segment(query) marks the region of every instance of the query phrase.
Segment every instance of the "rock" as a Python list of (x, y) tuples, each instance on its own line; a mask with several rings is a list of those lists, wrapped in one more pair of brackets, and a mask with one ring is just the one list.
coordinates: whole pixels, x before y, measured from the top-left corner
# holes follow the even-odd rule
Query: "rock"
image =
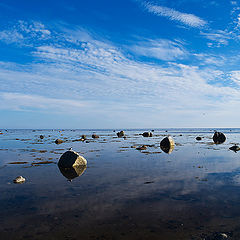
[(165, 137), (160, 143), (160, 146), (161, 150), (165, 152), (166, 153), (170, 154), (173, 150), (175, 145), (173, 138), (170, 136), (169, 137)]
[(233, 146), (229, 148), (229, 149), (235, 152), (239, 151), (240, 149), (240, 147), (236, 145)]
[(16, 177), (13, 181), (14, 183), (19, 184), (23, 183), (27, 180), (23, 177), (21, 176)]
[(56, 139), (55, 142), (56, 144), (60, 144), (64, 142), (64, 141), (60, 139)]
[(146, 147), (148, 146), (144, 145), (140, 147), (135, 148), (137, 149), (135, 150), (146, 150), (148, 148)]
[(40, 135), (40, 139), (43, 139), (45, 137), (42, 135)]
[(198, 141), (202, 140), (202, 138), (198, 136), (199, 137), (196, 137), (197, 142)]
[(117, 132), (117, 136), (119, 137), (123, 137), (125, 134), (125, 132), (123, 131), (119, 131), (121, 132)]
[(86, 135), (82, 135), (81, 138), (82, 140), (86, 140)]
[(153, 136), (151, 132), (145, 132), (141, 135), (144, 137), (152, 137)]
[(92, 138), (97, 139), (95, 138), (99, 138), (99, 136), (95, 134), (92, 134)]
[(213, 140), (215, 144), (220, 144), (225, 142), (226, 138), (226, 137), (223, 133), (215, 131), (214, 135), (213, 136)]
[(60, 158), (58, 162), (58, 166), (64, 168), (70, 168), (76, 166), (83, 166), (87, 165), (87, 161), (84, 157), (80, 156), (77, 152), (70, 150), (68, 151), (66, 151)]
[(78, 166), (71, 167), (69, 168), (65, 168), (58, 166), (60, 171), (64, 177), (66, 177), (70, 182), (73, 179), (82, 175), (86, 169), (86, 165), (80, 165)]
[(152, 130), (150, 131), (154, 132), (154, 130)]

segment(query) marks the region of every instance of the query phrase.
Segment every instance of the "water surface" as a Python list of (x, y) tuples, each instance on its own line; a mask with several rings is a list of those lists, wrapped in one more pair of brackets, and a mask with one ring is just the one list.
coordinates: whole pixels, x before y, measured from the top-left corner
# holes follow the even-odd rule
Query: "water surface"
[[(227, 137), (226, 143), (215, 145), (212, 141), (213, 129), (154, 129), (152, 138), (145, 138), (140, 135), (145, 129), (125, 130), (126, 138), (118, 138), (113, 130), (98, 130), (3, 130), (0, 139), (0, 239), (91, 239), (179, 239), (222, 239), (217, 237), (221, 233), (226, 233), (229, 239), (240, 239), (240, 154), (229, 150), (230, 146), (240, 143), (240, 129), (221, 129)], [(81, 172), (81, 176), (75, 178), (70, 181), (59, 170), (57, 164), (59, 157), (71, 147), (86, 158), (88, 162), (87, 168)], [(160, 141), (167, 135), (172, 135), (176, 143), (175, 148), (171, 154), (164, 153), (159, 146)], [(26, 180), (25, 184), (13, 184), (13, 179), (19, 175), (25, 176)], [(146, 150), (139, 151), (130, 146), (149, 145)], [(87, 137), (87, 142), (77, 141), (84, 133)], [(58, 138), (63, 139), (64, 143), (57, 145), (53, 142)], [(94, 132), (101, 137), (95, 140), (90, 137)], [(196, 140), (196, 136), (202, 136), (201, 142)], [(40, 140), (40, 134), (45, 137)]]

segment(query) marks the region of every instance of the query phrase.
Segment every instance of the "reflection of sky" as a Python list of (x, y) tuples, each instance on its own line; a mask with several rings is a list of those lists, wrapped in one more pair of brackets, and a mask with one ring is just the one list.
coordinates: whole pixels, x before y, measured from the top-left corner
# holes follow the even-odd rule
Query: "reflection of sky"
[[(54, 138), (67, 136), (67, 140), (81, 137), (82, 131), (72, 132), (68, 131), (60, 132), (37, 132), (28, 132), (24, 139), (32, 139), (27, 141), (13, 140), (17, 138), (23, 139), (22, 132), (6, 134), (1, 138), (1, 142), (7, 150), (0, 150), (1, 167), (0, 172), (0, 185), (2, 192), (0, 199), (0, 210), (7, 224), (22, 216), (27, 220), (29, 216), (50, 214), (58, 216), (65, 215), (71, 220), (71, 213), (82, 211), (85, 221), (90, 223), (95, 219), (117, 218), (115, 211), (119, 211), (123, 214), (130, 212), (137, 222), (137, 216), (143, 218), (147, 210), (153, 215), (157, 212), (164, 219), (178, 217), (187, 220), (186, 212), (190, 211), (190, 216), (195, 217), (199, 215), (201, 211), (207, 216), (210, 207), (212, 216), (221, 217), (223, 206), (227, 207), (228, 215), (236, 217), (237, 203), (239, 202), (240, 166), (239, 154), (228, 150), (239, 134), (229, 134), (225, 143), (221, 145), (212, 145), (211, 133), (196, 134), (192, 133), (186, 133), (182, 135), (154, 131), (154, 138), (145, 138), (135, 134), (140, 132), (126, 132), (128, 136), (126, 140), (119, 138), (115, 138), (115, 134), (111, 131), (99, 133), (100, 137), (97, 141), (87, 143), (77, 142), (68, 142), (58, 145), (54, 144)], [(88, 160), (88, 166), (83, 175), (75, 179), (70, 183), (61, 174), (56, 164), (61, 154), (71, 146)], [(164, 154), (159, 147), (160, 140), (167, 134), (174, 135), (176, 146), (172, 154)], [(41, 158), (46, 161), (49, 157), (53, 158), (53, 164), (32, 167), (30, 162), (39, 161), (34, 158)], [(146, 151), (140, 152), (130, 146), (141, 144), (154, 144), (156, 147), (148, 147)], [(25, 184), (19, 185), (12, 184), (12, 180), (19, 175), (23, 175), (27, 179)], [(38, 142), (39, 134), (52, 135), (43, 139), (42, 144), (31, 144)], [(7, 163), (15, 161), (29, 161), (23, 165), (11, 165)], [(199, 135), (204, 136), (203, 140), (198, 142), (194, 139)], [(45, 154), (31, 150), (48, 150)], [(162, 152), (153, 154), (143, 152)], [(92, 132), (86, 134), (91, 137)], [(155, 210), (149, 209), (153, 205)], [(51, 153), (54, 149), (55, 153)]]

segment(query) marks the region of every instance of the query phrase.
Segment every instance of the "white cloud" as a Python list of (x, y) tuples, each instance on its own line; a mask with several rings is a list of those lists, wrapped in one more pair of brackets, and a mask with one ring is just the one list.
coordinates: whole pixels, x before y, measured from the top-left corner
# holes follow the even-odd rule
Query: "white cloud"
[[(117, 47), (112, 43), (93, 37), (87, 33), (78, 34), (79, 30), (69, 35), (69, 31), (49, 35), (52, 44), (48, 44), (42, 39), (38, 39), (38, 43), (33, 52), (34, 62), (27, 64), (8, 63), (0, 62), (0, 73), (1, 109), (6, 108), (18, 110), (51, 112), (55, 111), (76, 113), (76, 109), (83, 109), (77, 114), (81, 115), (81, 119), (89, 119), (90, 115), (98, 116), (98, 127), (106, 127), (106, 119), (113, 121), (127, 127), (144, 127), (162, 124), (166, 127), (170, 126), (175, 127), (178, 118), (177, 126), (192, 126), (199, 122), (196, 126), (209, 126), (208, 120), (215, 124), (215, 117), (228, 113), (230, 103), (233, 109), (239, 105), (239, 93), (237, 89), (225, 84), (215, 84), (214, 80), (223, 78), (223, 72), (209, 66), (194, 66), (183, 64), (166, 62), (162, 65), (145, 62), (136, 61), (133, 56), (126, 55), (124, 50)], [(151, 55), (152, 47), (157, 45), (160, 49), (166, 46), (168, 53), (171, 57), (167, 57), (167, 52), (159, 51), (157, 55), (153, 56), (167, 60), (181, 58), (186, 52), (180, 43), (159, 39), (158, 41), (148, 40), (135, 46), (143, 46), (145, 51), (141, 54)], [(207, 59), (210, 55), (190, 55), (194, 58), (200, 58), (208, 64)], [(220, 118), (219, 126), (229, 118), (227, 116)], [(210, 115), (208, 119), (203, 117), (202, 112)], [(174, 48), (182, 50), (174, 55)], [(217, 64), (217, 59), (212, 58), (213, 65)], [(233, 114), (239, 114), (235, 110)], [(140, 119), (136, 124), (136, 119)]]
[(0, 32), (0, 40), (1, 40), (9, 44), (15, 43), (19, 45), (33, 45), (32, 41), (39, 40), (45, 40), (49, 38), (51, 34), (51, 33), (42, 23), (33, 21), (30, 23), (23, 21), (20, 20), (14, 27)]
[(183, 13), (167, 7), (156, 5), (154, 5), (148, 2), (145, 2), (143, 5), (149, 12), (159, 16), (166, 17), (171, 20), (180, 22), (181, 23), (191, 27), (195, 27), (198, 28), (207, 25), (207, 22), (199, 17), (192, 14), (184, 13)]
[(220, 30), (214, 30), (216, 31), (208, 32), (201, 32), (201, 36), (202, 35), (207, 39), (213, 41), (210, 43), (208, 43), (209, 48), (210, 47), (215, 47), (213, 46), (220, 47), (224, 45), (228, 45), (228, 42), (232, 37), (230, 33), (226, 31)]
[(88, 104), (84, 102), (74, 100), (66, 99), (61, 99), (51, 98), (43, 96), (37, 95), (32, 95), (19, 93), (9, 92), (1, 92), (0, 95), (0, 109), (8, 109), (20, 111), (36, 111), (40, 110), (41, 111), (62, 112), (69, 112), (73, 113), (87, 106)]
[(151, 40), (143, 42), (138, 43), (138, 45), (133, 45), (135, 46), (130, 47), (131, 50), (139, 55), (149, 57), (151, 57), (166, 61), (171, 61), (173, 60), (186, 58), (188, 54), (188, 52), (184, 49), (182, 45), (177, 42), (170, 41), (170, 40), (163, 39), (160, 39), (156, 40)]

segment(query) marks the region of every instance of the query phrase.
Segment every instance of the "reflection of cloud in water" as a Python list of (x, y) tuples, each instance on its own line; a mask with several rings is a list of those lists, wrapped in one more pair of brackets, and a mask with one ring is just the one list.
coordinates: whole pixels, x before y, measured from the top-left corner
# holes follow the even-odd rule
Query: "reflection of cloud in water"
[(86, 169), (86, 166), (85, 165), (82, 165), (78, 166), (74, 166), (70, 168), (65, 168), (58, 166), (60, 171), (64, 177), (65, 177), (69, 180), (71, 180), (82, 175)]

